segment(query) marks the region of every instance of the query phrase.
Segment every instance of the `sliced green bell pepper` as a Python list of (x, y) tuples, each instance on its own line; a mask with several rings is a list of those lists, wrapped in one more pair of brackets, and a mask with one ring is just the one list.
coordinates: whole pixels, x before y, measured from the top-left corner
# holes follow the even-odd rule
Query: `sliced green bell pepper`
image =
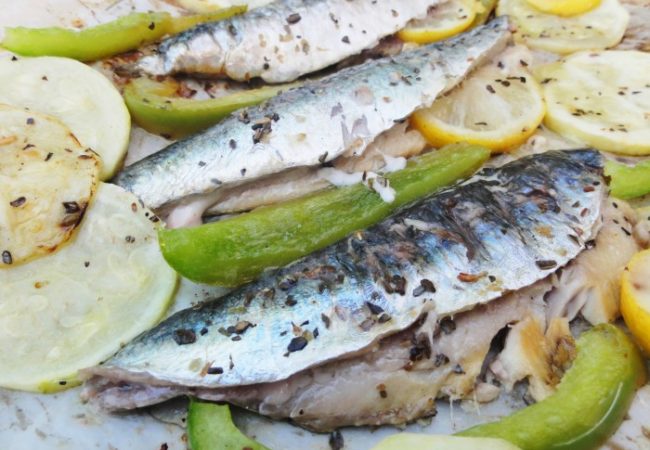
[(267, 448), (246, 436), (234, 425), (229, 406), (212, 403), (191, 399), (188, 414), (187, 431), (191, 450), (240, 450), (244, 449), (257, 450), (268, 450)]
[(457, 434), (461, 436), (502, 438), (525, 450), (589, 450), (599, 448), (618, 427), (623, 420), (638, 387), (645, 383), (646, 375), (644, 362), (637, 348), (624, 332), (614, 325), (604, 324), (595, 327), (581, 335), (577, 342), (578, 354), (571, 368), (567, 371), (554, 394), (540, 402), (493, 423), (476, 426)]
[(295, 200), (260, 208), (246, 214), (193, 228), (160, 230), (159, 241), (164, 256), (170, 265), (182, 275), (195, 281), (233, 287), (254, 279), (266, 268), (283, 266), (293, 261), (336, 242), (358, 230), (367, 228), (383, 220), (397, 209), (475, 172), (489, 157), (490, 151), (482, 147), (458, 144), (412, 159), (406, 168), (386, 176), (396, 194), (393, 203), (385, 203), (379, 195), (362, 184), (339, 188), (332, 188)]
[(203, 100), (188, 99), (175, 96), (179, 86), (177, 82), (173, 80), (159, 82), (144, 78), (133, 79), (125, 88), (124, 93), (125, 102), (135, 123), (150, 132), (163, 135), (168, 138), (177, 139), (202, 130), (218, 122), (236, 110), (261, 103), (277, 95), (281, 91), (287, 89), (295, 85), (267, 86), (256, 89), (238, 91), (221, 97)]
[(615, 197), (622, 199), (630, 199), (643, 196), (650, 193), (650, 160), (638, 163), (634, 166), (630, 166), (612, 161), (608, 161), (605, 166), (605, 175), (611, 178), (610, 184), (611, 194)]
[(59, 27), (41, 28), (9, 27), (5, 29), (5, 36), (1, 44), (6, 49), (23, 56), (62, 56), (84, 61), (94, 61), (136, 49), (145, 44), (153, 42), (168, 34), (178, 33), (199, 23), (221, 20), (246, 11), (246, 6), (236, 6), (207, 14), (173, 17), (166, 12), (134, 13), (104, 24), (79, 30), (75, 30)]

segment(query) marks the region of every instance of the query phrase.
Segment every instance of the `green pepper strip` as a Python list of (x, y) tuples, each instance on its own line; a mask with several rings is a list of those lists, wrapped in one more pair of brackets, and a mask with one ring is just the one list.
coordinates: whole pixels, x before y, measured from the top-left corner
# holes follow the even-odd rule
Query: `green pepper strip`
[(266, 86), (256, 89), (238, 91), (224, 96), (211, 99), (199, 100), (175, 97), (179, 84), (171, 79), (160, 83), (146, 78), (133, 79), (125, 88), (124, 93), (125, 102), (135, 123), (150, 132), (163, 135), (172, 139), (178, 139), (200, 131), (218, 122), (236, 110), (261, 103), (277, 95), (280, 91), (285, 90), (296, 85)]
[(611, 194), (615, 197), (622, 199), (630, 199), (643, 196), (650, 193), (650, 160), (639, 163), (634, 166), (629, 166), (612, 161), (608, 161), (605, 166), (605, 174), (611, 178), (610, 184)]
[(188, 414), (188, 435), (191, 450), (240, 450), (244, 449), (257, 450), (268, 450), (266, 447), (247, 437), (234, 425), (229, 406), (212, 403), (191, 399)]
[(134, 13), (104, 24), (83, 29), (79, 31), (60, 27), (40, 28), (8, 27), (1, 45), (8, 50), (24, 56), (62, 56), (84, 61), (94, 61), (136, 49), (145, 44), (153, 42), (168, 34), (178, 33), (199, 23), (221, 20), (246, 11), (246, 7), (238, 6), (218, 11), (210, 14), (175, 17), (166, 12)]
[(457, 434), (472, 437), (492, 437), (505, 439), (525, 450), (588, 450), (598, 448), (620, 425), (631, 403), (637, 387), (645, 383), (645, 366), (638, 349), (626, 335), (614, 325), (599, 325), (584, 333), (577, 341), (578, 354), (571, 368), (564, 376), (555, 393), (546, 399), (497, 422), (477, 426)]
[(405, 169), (386, 175), (395, 193), (395, 200), (391, 203), (384, 202), (379, 195), (362, 184), (339, 188), (330, 188), (305, 197), (275, 205), (259, 208), (247, 214), (194, 228), (163, 230), (159, 231), (159, 241), (164, 256), (170, 265), (185, 277), (199, 282), (230, 286), (236, 286), (256, 278), (265, 268), (282, 266), (334, 243), (356, 231), (367, 228), (383, 220), (397, 209), (475, 172), (489, 157), (490, 151), (481, 147), (458, 144), (412, 159)]

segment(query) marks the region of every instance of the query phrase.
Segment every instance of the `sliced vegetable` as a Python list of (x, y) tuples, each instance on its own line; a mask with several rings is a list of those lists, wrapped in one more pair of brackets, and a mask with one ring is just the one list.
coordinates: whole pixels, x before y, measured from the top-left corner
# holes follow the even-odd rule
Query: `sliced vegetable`
[(82, 218), (96, 188), (98, 172), (98, 161), (93, 153), (84, 149), (66, 126), (52, 117), (0, 104), (0, 207), (0, 271), (53, 252), (70, 239)]
[(161, 230), (159, 236), (161, 248), (168, 262), (182, 275), (196, 281), (227, 286), (236, 286), (255, 278), (266, 268), (283, 266), (299, 258), (340, 240), (357, 230), (366, 228), (382, 220), (398, 208), (471, 174), (480, 167), (489, 155), (489, 150), (479, 147), (463, 145), (451, 147), (415, 158), (403, 170), (389, 174), (386, 178), (396, 193), (393, 203), (385, 203), (379, 195), (361, 184), (336, 189), (332, 188), (309, 196), (277, 205), (259, 208), (251, 213), (190, 229)]
[[(579, 15), (567, 17), (545, 13), (532, 6), (528, 0), (500, 0), (497, 7), (497, 15), (508, 15), (516, 26), (517, 32), (513, 35), (516, 42), (523, 43), (532, 48), (562, 54), (567, 54), (583, 50), (600, 50), (614, 46), (621, 41), (626, 30), (629, 19), (629, 15), (626, 9), (620, 4), (619, 0), (602, 0), (599, 6), (590, 11)], [(540, 3), (549, 3), (549, 0), (540, 0)]]
[(626, 323), (630, 330), (634, 335), (637, 341), (648, 355), (650, 355), (650, 250), (646, 250), (635, 255), (628, 265), (627, 270), (623, 273), (621, 285), (621, 311)]
[(523, 67), (512, 69), (495, 64), (482, 67), (449, 94), (436, 100), (431, 108), (420, 110), (412, 116), (411, 122), (424, 136), (431, 145), (439, 146), (462, 141), (487, 147), (496, 152), (511, 150), (526, 141), (536, 130), (543, 119), (545, 112), (545, 106), (541, 90), (538, 84)]
[(454, 436), (434, 435), (430, 435), (406, 433), (401, 433), (386, 438), (371, 450), (478, 450), (518, 450), (518, 447), (502, 439), (462, 437)]
[(601, 0), (527, 0), (527, 2), (535, 8), (542, 12), (562, 16), (572, 16), (582, 14), (592, 10), (600, 5)]
[(83, 61), (93, 61), (136, 49), (144, 44), (156, 41), (168, 33), (171, 16), (167, 13), (160, 12), (134, 13), (104, 24), (80, 30), (76, 30), (57, 27), (43, 28), (9, 27), (5, 29), (5, 36), (1, 44), (5, 48), (15, 53), (26, 56), (58, 56), (67, 57)]
[(611, 179), (610, 184), (611, 194), (615, 197), (622, 199), (630, 199), (640, 197), (650, 193), (650, 161), (641, 162), (631, 166), (611, 161), (607, 161), (605, 168), (605, 174)]
[(598, 448), (620, 425), (631, 403), (637, 388), (646, 382), (645, 364), (637, 348), (627, 336), (614, 325), (605, 324), (597, 326), (582, 334), (577, 341), (578, 355), (558, 386), (556, 392), (546, 399), (495, 422), (477, 426), (461, 432), (461, 436), (502, 438), (526, 450), (589, 450)]
[(409, 42), (414, 42), (420, 44), (426, 44), (445, 39), (462, 32), (471, 26), (475, 18), (478, 7), (476, 0), (451, 0), (435, 7), (425, 19), (411, 21), (408, 26), (398, 32), (398, 37), (404, 41)]
[(69, 127), (85, 148), (90, 148), (100, 156), (100, 179), (105, 180), (111, 178), (121, 165), (128, 147), (130, 132), (130, 116), (120, 94), (110, 81), (99, 72), (84, 64), (67, 58), (48, 57), (22, 58), (16, 60), (0, 59), (0, 102), (22, 107), (27, 107), (31, 110), (46, 113), (56, 117)]
[(235, 6), (224, 10), (211, 12), (204, 15), (173, 17), (168, 13), (164, 12), (134, 13), (104, 24), (79, 30), (80, 31), (58, 27), (42, 28), (10, 27), (5, 29), (5, 37), (1, 44), (5, 48), (15, 53), (26, 56), (62, 56), (84, 61), (94, 61), (136, 49), (145, 44), (153, 42), (168, 34), (178, 33), (199, 23), (221, 20), (246, 11), (246, 6)]
[(472, 27), (475, 27), (486, 23), (488, 19), (496, 7), (498, 0), (478, 0), (477, 2), (478, 4), (477, 11)]
[(43, 392), (55, 392), (78, 384), (77, 370), (100, 363), (115, 353), (121, 346), (158, 321), (168, 307), (176, 286), (177, 276), (164, 260), (156, 242), (156, 225), (152, 220), (153, 214), (142, 207), (133, 195), (114, 185), (102, 183), (74, 239), (70, 244), (53, 254), (25, 264), (0, 271), (0, 387)]
[(546, 125), (554, 131), (571, 139), (583, 142), (601, 150), (630, 155), (650, 155), (650, 84), (647, 77), (650, 72), (650, 54), (638, 51), (603, 51), (601, 52), (582, 52), (569, 56), (565, 60), (538, 68), (535, 73), (542, 84), (548, 107), (548, 113), (545, 119)]
[(191, 399), (188, 414), (188, 433), (190, 448), (194, 450), (268, 450), (266, 447), (247, 437), (234, 425), (228, 404), (222, 405)]
[(244, 107), (256, 105), (271, 98), (292, 85), (276, 86), (266, 86), (256, 89), (238, 91), (224, 96), (211, 99), (199, 100), (181, 98), (175, 95), (179, 89), (179, 83), (173, 80), (158, 82), (145, 78), (138, 78), (131, 81), (126, 87), (124, 93), (124, 99), (135, 122), (143, 128), (150, 132), (160, 134), (170, 138), (177, 139), (202, 130), (218, 122), (233, 112)]

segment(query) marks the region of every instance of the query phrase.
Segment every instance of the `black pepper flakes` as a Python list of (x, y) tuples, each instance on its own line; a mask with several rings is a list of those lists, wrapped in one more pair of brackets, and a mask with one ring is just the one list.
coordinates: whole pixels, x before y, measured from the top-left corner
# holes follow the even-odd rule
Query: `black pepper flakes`
[(446, 355), (442, 354), (438, 354), (435, 356), (434, 363), (435, 367), (440, 367), (440, 366), (448, 364), (450, 360), (449, 359)]
[(323, 322), (327, 330), (328, 329), (329, 329), (331, 323), (331, 319), (326, 315), (323, 312), (321, 315), (321, 319)]
[(179, 345), (187, 345), (195, 343), (197, 338), (195, 333), (193, 330), (185, 329), (178, 329), (173, 332), (172, 337), (175, 342)]
[(441, 320), (439, 325), (441, 330), (444, 334), (448, 335), (455, 331), (456, 329), (456, 325), (454, 321), (451, 317), (446, 317)]
[(292, 25), (297, 23), (300, 22), (301, 18), (301, 15), (298, 13), (294, 13), (290, 15), (289, 15), (286, 20), (287, 22), (288, 23)]
[(370, 311), (373, 315), (379, 315), (383, 313), (384, 311), (384, 309), (379, 306), (375, 304), (370, 302), (366, 302), (366, 305)]
[(2, 260), (4, 264), (9, 265), (13, 264), (13, 259), (10, 251), (6, 250), (5, 249), (2, 253)]
[(332, 432), (329, 437), (329, 445), (331, 450), (342, 450), (344, 447), (344, 440), (340, 431), (336, 431)]
[(290, 342), (287, 348), (288, 352), (292, 353), (295, 352), (303, 350), (308, 344), (308, 342), (306, 338), (302, 336), (297, 336), (299, 337), (294, 337)]
[(207, 374), (210, 375), (218, 375), (223, 374), (224, 371), (223, 368), (219, 367), (211, 367), (207, 369)]
[(549, 270), (554, 268), (557, 266), (557, 262), (553, 260), (539, 260), (535, 262), (539, 269), (544, 270)]
[(63, 202), (62, 204), (65, 210), (66, 214), (72, 214), (79, 213), (81, 209), (78, 203), (74, 201), (69, 201), (71, 202)]
[(10, 206), (15, 207), (19, 207), (25, 204), (26, 200), (27, 199), (23, 196), (21, 196), (11, 201), (10, 202)]

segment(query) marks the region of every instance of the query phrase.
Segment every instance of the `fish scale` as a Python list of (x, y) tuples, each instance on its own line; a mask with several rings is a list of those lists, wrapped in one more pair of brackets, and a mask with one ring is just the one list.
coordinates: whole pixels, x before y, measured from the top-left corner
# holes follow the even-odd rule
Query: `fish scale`
[[(105, 381), (215, 388), (274, 382), (320, 364), (368, 350), (384, 337), (408, 328), (427, 312), (442, 317), (458, 313), (535, 283), (574, 259), (599, 230), (601, 206), (607, 194), (600, 153), (588, 149), (567, 152), (550, 152), (517, 160), (498, 169), (487, 169), (462, 184), (427, 198), (371, 228), (356, 233), (341, 242), (286, 267), (263, 275), (259, 280), (224, 297), (177, 313), (130, 343), (103, 365), (85, 371), (84, 377), (96, 376), (91, 384)], [(206, 367), (211, 367), (217, 375), (205, 375)]]
[(217, 194), (226, 187), (248, 182), (292, 168), (324, 164), (344, 154), (360, 153), (383, 132), (409, 117), (415, 110), (431, 105), (436, 98), (456, 85), (476, 66), (504, 48), (510, 36), (507, 19), (501, 18), (459, 37), (392, 57), (377, 60), (343, 70), (330, 76), (282, 93), (261, 106), (243, 109), (204, 132), (176, 143), (126, 168), (117, 175), (113, 182), (136, 194), (148, 206), (155, 209), (187, 201), (206, 202), (202, 208), (207, 208), (218, 200)]

